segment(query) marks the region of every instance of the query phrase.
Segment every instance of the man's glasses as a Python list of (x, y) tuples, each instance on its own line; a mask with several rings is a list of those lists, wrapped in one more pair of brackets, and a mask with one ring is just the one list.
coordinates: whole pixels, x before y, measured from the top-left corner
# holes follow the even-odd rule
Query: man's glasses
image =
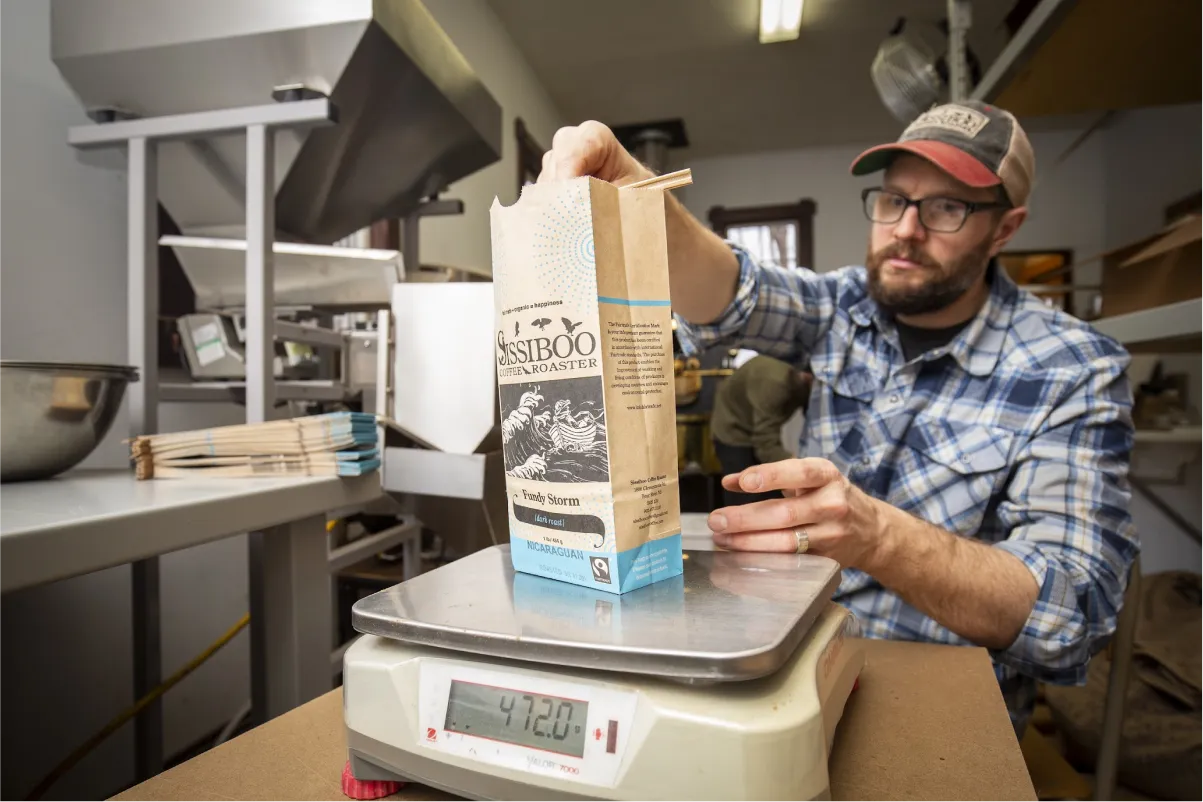
[(931, 197), (913, 200), (894, 192), (880, 188), (867, 188), (861, 193), (866, 217), (874, 223), (893, 224), (900, 221), (910, 206), (917, 206), (920, 223), (930, 231), (942, 233), (955, 233), (961, 229), (971, 214), (992, 209), (1009, 208), (1009, 204), (997, 202), (978, 203), (943, 197)]

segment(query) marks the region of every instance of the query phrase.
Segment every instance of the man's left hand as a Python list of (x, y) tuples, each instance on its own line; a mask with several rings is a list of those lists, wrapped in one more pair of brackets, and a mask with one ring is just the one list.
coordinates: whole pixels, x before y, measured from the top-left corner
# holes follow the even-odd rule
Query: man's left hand
[(796, 552), (798, 544), (797, 531), (805, 532), (809, 543), (808, 552), (833, 558), (843, 566), (860, 568), (869, 571), (884, 558), (889, 546), (888, 529), (884, 524), (892, 508), (858, 490), (828, 459), (809, 458), (785, 460), (756, 466), (723, 478), (723, 487), (729, 490), (756, 493), (780, 490), (784, 497), (715, 510), (708, 519), (716, 545), (733, 551)]

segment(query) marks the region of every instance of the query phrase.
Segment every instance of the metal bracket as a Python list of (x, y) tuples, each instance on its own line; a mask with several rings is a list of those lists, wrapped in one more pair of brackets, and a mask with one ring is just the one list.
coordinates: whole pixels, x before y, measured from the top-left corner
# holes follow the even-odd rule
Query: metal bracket
[[(248, 315), (247, 422), (265, 420), (271, 409), (274, 382), (272, 372), (273, 313), (272, 244), (274, 237), (274, 136), (277, 129), (330, 125), (337, 121), (336, 107), (326, 98), (296, 102), (135, 119), (118, 109), (96, 109), (90, 116), (99, 123), (74, 127), (68, 130), (68, 143), (81, 150), (122, 147), (128, 150), (128, 362), (139, 370), (142, 381), (130, 388), (130, 436), (157, 433), (159, 392), (157, 338), (158, 294), (158, 144), (165, 141), (192, 140), (235, 133), (247, 134), (247, 168), (246, 199)], [(158, 560), (153, 557), (134, 566), (132, 583), (134, 643), (134, 698), (141, 698), (161, 683)], [(137, 780), (145, 779), (162, 771), (162, 707), (158, 700), (143, 710), (135, 720)], [(265, 640), (261, 637), (252, 639), (252, 687), (259, 690), (258, 709), (266, 709)], [(262, 581), (263, 566), (251, 561), (252, 599)], [(252, 606), (252, 619), (263, 620), (263, 609)]]

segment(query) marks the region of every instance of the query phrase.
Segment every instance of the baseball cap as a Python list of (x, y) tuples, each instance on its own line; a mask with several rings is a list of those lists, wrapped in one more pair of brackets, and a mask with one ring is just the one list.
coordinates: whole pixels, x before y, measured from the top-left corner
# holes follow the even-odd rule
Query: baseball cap
[(861, 154), (851, 165), (853, 175), (865, 175), (885, 169), (899, 152), (906, 152), (922, 157), (964, 184), (974, 187), (1002, 186), (1011, 204), (1016, 207), (1026, 205), (1034, 179), (1035, 161), (1030, 141), (1014, 115), (1000, 108), (978, 101), (963, 101), (934, 107), (921, 115), (905, 129), (897, 142), (873, 147)]

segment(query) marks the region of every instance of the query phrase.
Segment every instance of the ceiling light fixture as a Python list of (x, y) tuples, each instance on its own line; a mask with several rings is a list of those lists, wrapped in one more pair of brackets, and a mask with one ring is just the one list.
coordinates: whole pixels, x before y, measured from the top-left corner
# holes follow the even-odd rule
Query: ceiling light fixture
[(761, 43), (773, 43), (798, 39), (802, 15), (804, 0), (760, 0), (760, 28), (759, 39)]

